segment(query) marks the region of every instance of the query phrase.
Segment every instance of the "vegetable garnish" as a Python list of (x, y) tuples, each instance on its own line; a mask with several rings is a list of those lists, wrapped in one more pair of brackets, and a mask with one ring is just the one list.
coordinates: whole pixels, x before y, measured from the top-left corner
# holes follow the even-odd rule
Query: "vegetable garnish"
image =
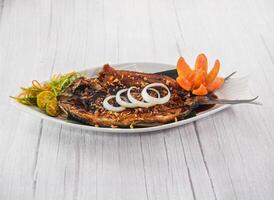
[(151, 102), (144, 102), (146, 101), (136, 99), (131, 93), (132, 89), (137, 89), (137, 88), (133, 86), (134, 87), (130, 87), (127, 92), (127, 97), (129, 100), (131, 102), (137, 106), (138, 107), (148, 108), (156, 105), (155, 103)]
[[(129, 89), (123, 89), (117, 92), (116, 97), (116, 102), (120, 105), (127, 108), (135, 108), (139, 107), (140, 104), (142, 106), (140, 107), (145, 107), (154, 106), (151, 104), (145, 103), (144, 101), (140, 101), (136, 99), (129, 93), (129, 97), (127, 93), (128, 100), (130, 98), (133, 102), (129, 101), (131, 100), (126, 101), (122, 99), (121, 94), (126, 92), (131, 88), (127, 88)], [(161, 95), (160, 95), (159, 91), (153, 88), (147, 88), (147, 90), (149, 90), (153, 91), (157, 94), (157, 98), (160, 98)], [(132, 89), (135, 87), (131, 87)], [(134, 102), (136, 103), (133, 103)]]
[[(171, 96), (169, 88), (165, 85), (161, 83), (153, 83), (148, 85), (142, 90), (141, 94), (143, 98), (146, 102), (151, 102), (157, 104), (164, 104), (168, 102)], [(152, 96), (148, 94), (147, 90), (153, 87), (162, 87), (166, 89), (168, 93), (166, 96), (162, 97), (158, 96), (157, 98), (153, 97)]]
[(177, 63), (177, 71), (179, 76), (176, 80), (178, 83), (184, 90), (192, 92), (192, 94), (197, 95), (206, 95), (209, 93), (207, 92), (212, 92), (218, 89), (222, 86), (224, 82), (224, 78), (220, 77), (217, 77), (218, 74), (220, 69), (220, 64), (219, 60), (216, 60), (214, 65), (210, 72), (208, 74), (208, 64), (207, 57), (203, 54), (199, 54), (196, 59), (195, 66), (196, 67), (192, 70), (190, 67), (186, 62), (183, 57), (180, 57)]
[(116, 102), (121, 106), (129, 108), (135, 108), (137, 107), (134, 103), (130, 102), (128, 102), (124, 100), (121, 98), (121, 94), (128, 91), (128, 89), (123, 89), (119, 91), (118, 91), (115, 98)]
[[(115, 96), (113, 95), (106, 97), (103, 103), (103, 107), (107, 110), (108, 110), (116, 112), (120, 112), (124, 110), (126, 108), (138, 108), (136, 107), (146, 108), (154, 106), (158, 104), (163, 104), (167, 103), (170, 99), (171, 98), (171, 94), (169, 88), (165, 85), (161, 83), (153, 83), (148, 85), (141, 91), (141, 95), (143, 99), (144, 100), (138, 100), (134, 97), (132, 96), (131, 91), (133, 89), (137, 89), (134, 86), (126, 89), (122, 89), (117, 92)], [(152, 87), (162, 87), (167, 91), (167, 95), (163, 97), (161, 97), (160, 92), (156, 89)], [(110, 105), (108, 101), (115, 97), (116, 102), (120, 105), (119, 107), (115, 107), (111, 105)], [(127, 92), (127, 97), (128, 101), (126, 101), (122, 99), (121, 94)], [(148, 92), (148, 90), (154, 91), (157, 95), (157, 97), (155, 97), (151, 96)]]
[(126, 109), (125, 107), (119, 106), (117, 107), (110, 104), (109, 105), (109, 100), (112, 99), (116, 98), (115, 97), (115, 95), (111, 95), (111, 96), (106, 97), (103, 102), (103, 107), (108, 110), (116, 112), (120, 112)]
[(36, 106), (40, 108), (40, 110), (45, 111), (48, 115), (53, 116), (57, 116), (60, 112), (60, 110), (57, 103), (57, 95), (61, 93), (75, 80), (83, 76), (82, 74), (76, 72), (72, 72), (65, 74), (53, 75), (49, 81), (44, 83), (40, 83), (36, 80), (32, 80), (32, 86), (27, 88), (25, 88), (21, 87), (22, 91), (17, 97), (11, 97), (15, 99), (20, 103), (31, 106)]

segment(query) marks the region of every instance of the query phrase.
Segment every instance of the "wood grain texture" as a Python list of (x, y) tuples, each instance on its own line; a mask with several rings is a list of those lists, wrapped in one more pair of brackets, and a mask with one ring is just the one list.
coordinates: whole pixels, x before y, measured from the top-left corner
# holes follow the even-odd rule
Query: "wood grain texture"
[[(224, 199), (274, 199), (274, 124), (274, 90), (272, 86), (274, 73), (274, 13), (274, 2), (269, 0), (255, 1), (202, 0), (198, 1), (182, 0), (119, 0), (113, 1), (85, 0), (35, 1), (5, 0), (0, 2), (0, 138), (0, 199), (10, 200), (25, 199), (50, 200), (61, 199), (139, 199), (155, 200), (178, 199), (211, 199), (215, 200)], [(234, 107), (210, 117), (182, 127), (148, 134), (113, 134), (90, 132), (70, 128), (36, 118), (17, 110), (10, 105), (8, 96), (16, 93), (19, 86), (29, 84), (32, 79), (45, 80), (55, 73), (94, 67), (107, 62), (112, 63), (142, 61), (164, 62), (174, 64), (178, 56), (182, 55), (193, 64), (196, 55), (202, 51), (208, 55), (210, 65), (217, 58), (221, 59), (223, 75), (235, 70), (241, 74), (250, 73), (250, 92), (254, 95), (259, 95), (264, 105), (260, 107), (243, 105)]]

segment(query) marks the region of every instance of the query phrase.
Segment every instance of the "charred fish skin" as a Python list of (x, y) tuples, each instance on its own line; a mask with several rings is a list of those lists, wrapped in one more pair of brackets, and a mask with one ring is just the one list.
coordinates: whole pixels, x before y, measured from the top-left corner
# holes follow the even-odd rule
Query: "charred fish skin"
[[(183, 91), (174, 79), (163, 75), (142, 73), (123, 70), (116, 70), (108, 65), (105, 65), (97, 78), (81, 78), (74, 81), (62, 94), (58, 96), (58, 105), (72, 118), (83, 123), (91, 125), (96, 125), (104, 127), (128, 127), (132, 125), (144, 124), (151, 125), (159, 123), (163, 124), (171, 122), (178, 118), (184, 117), (190, 112), (190, 108), (185, 102), (189, 94)], [(170, 101), (162, 105), (158, 105), (148, 108), (129, 108), (121, 112), (112, 112), (104, 109), (102, 105), (103, 101), (107, 96), (116, 94), (121, 89), (134, 86), (140, 89), (136, 91), (136, 96), (139, 91), (147, 85), (155, 82), (167, 85), (171, 93)], [(166, 90), (159, 88), (159, 91), (164, 97)], [(137, 95), (136, 98), (140, 98)]]

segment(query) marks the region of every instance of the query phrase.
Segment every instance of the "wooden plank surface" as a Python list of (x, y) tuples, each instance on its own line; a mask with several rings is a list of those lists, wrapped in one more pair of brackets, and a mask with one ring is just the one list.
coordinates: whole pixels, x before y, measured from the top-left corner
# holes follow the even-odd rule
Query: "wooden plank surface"
[[(203, 0), (199, 1), (181, 0), (127, 0), (105, 1), (92, 0), (28, 1), (13, 0), (0, 2), (0, 139), (0, 199), (10, 200), (19, 199), (133, 199), (204, 199), (274, 199), (274, 108), (273, 104), (274, 96), (273, 82), (274, 70), (274, 2), (270, 0), (254, 1)], [(243, 105), (234, 107), (210, 117), (182, 127), (148, 134), (112, 134), (89, 132), (70, 128), (39, 119), (19, 111), (10, 104), (9, 95), (15, 94), (20, 86), (29, 84), (32, 79), (45, 80), (55, 73), (94, 67), (107, 62), (113, 63), (141, 61), (161, 62), (174, 64), (180, 54), (193, 64), (196, 55), (201, 52), (208, 54), (210, 65), (217, 58), (221, 59), (223, 75), (235, 70), (240, 74), (250, 73), (250, 90), (253, 95), (259, 95), (264, 105), (260, 107)]]

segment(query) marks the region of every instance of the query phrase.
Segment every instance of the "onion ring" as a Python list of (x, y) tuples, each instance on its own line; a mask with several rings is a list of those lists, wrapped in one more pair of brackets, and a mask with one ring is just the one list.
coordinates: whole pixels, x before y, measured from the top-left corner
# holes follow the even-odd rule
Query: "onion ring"
[[(141, 95), (142, 97), (146, 102), (160, 104), (164, 104), (168, 102), (171, 96), (170, 92), (167, 86), (161, 83), (153, 83), (148, 85), (142, 90)], [(159, 86), (165, 88), (168, 92), (167, 96), (161, 97), (156, 98), (149, 95), (147, 91), (150, 87), (156, 87), (154, 86)]]
[(138, 107), (137, 105), (131, 102), (127, 102), (123, 100), (122, 101), (121, 94), (127, 91), (129, 90), (127, 89), (122, 89), (118, 91), (116, 95), (116, 102), (120, 105), (127, 108), (133, 108)]
[(120, 106), (121, 107), (117, 107), (110, 105), (108, 101), (113, 98), (115, 98), (115, 95), (111, 95), (111, 96), (106, 97), (103, 102), (103, 107), (107, 110), (113, 111), (116, 112), (120, 112), (126, 109), (127, 108)]
[(159, 99), (161, 95), (160, 94), (158, 90), (153, 88), (149, 88), (147, 89), (155, 92), (156, 92), (156, 93), (158, 97)]
[(127, 96), (130, 102), (134, 104), (139, 107), (143, 107), (146, 108), (151, 107), (155, 105), (156, 105), (156, 103), (148, 102), (140, 101), (134, 98), (131, 94), (132, 93), (130, 93), (133, 88), (137, 88), (135, 87), (130, 87), (127, 92)]
[[(121, 94), (129, 90), (127, 89), (121, 89), (123, 90), (119, 90), (116, 95), (116, 102), (123, 107), (130, 108), (134, 108), (139, 107), (135, 104), (130, 102), (128, 102), (124, 100), (126, 98), (121, 97)], [(159, 91), (153, 88), (149, 88), (147, 89), (155, 92), (156, 92), (156, 93), (158, 97), (159, 98), (160, 98), (160, 94)]]

